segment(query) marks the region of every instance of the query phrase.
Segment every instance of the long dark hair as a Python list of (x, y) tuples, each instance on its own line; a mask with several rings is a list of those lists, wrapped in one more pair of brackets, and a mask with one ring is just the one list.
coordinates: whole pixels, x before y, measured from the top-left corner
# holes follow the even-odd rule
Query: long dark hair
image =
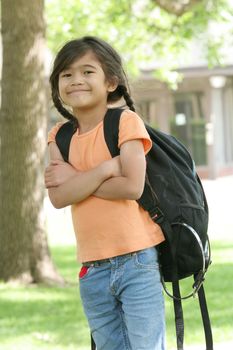
[(52, 74), (51, 72), (50, 81), (52, 93), (52, 99), (56, 108), (65, 118), (77, 123), (76, 119), (62, 104), (60, 99), (58, 86), (59, 76), (60, 73), (67, 68), (77, 59), (84, 55), (89, 51), (93, 52), (100, 63), (104, 72), (106, 79), (110, 81), (114, 78), (118, 77), (118, 85), (116, 89), (108, 94), (107, 102), (112, 103), (118, 101), (122, 96), (125, 100), (127, 105), (131, 110), (135, 111), (134, 104), (129, 92), (128, 80), (122, 65), (122, 60), (118, 53), (106, 42), (98, 38), (90, 36), (85, 36), (85, 37), (67, 42), (58, 53), (55, 59)]

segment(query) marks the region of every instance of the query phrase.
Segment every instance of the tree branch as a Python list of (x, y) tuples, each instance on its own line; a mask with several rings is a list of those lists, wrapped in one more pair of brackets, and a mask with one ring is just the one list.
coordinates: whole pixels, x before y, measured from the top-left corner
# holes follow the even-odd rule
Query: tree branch
[(171, 14), (173, 14), (177, 16), (181, 16), (182, 15), (192, 7), (197, 4), (202, 2), (202, 0), (151, 0), (156, 4), (162, 9)]

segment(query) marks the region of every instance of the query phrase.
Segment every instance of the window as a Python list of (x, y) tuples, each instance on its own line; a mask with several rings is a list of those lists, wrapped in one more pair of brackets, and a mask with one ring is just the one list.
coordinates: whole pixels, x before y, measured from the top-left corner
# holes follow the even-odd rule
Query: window
[(203, 94), (200, 92), (193, 93), (179, 93), (174, 95), (175, 115), (171, 120), (171, 131), (173, 135), (185, 145), (192, 155), (197, 166), (198, 165), (206, 165), (207, 163), (206, 141), (205, 138), (205, 129), (206, 121), (204, 117), (202, 106), (202, 100)]

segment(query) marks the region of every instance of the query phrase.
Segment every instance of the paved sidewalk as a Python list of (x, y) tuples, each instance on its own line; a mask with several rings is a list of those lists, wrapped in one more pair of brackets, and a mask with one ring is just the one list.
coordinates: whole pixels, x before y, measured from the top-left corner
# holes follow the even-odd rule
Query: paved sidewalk
[(209, 206), (209, 233), (210, 239), (214, 239), (218, 240), (225, 239), (229, 239), (233, 240), (233, 183), (233, 176), (226, 176), (228, 177), (223, 177), (216, 180), (203, 180), (203, 185), (207, 198)]

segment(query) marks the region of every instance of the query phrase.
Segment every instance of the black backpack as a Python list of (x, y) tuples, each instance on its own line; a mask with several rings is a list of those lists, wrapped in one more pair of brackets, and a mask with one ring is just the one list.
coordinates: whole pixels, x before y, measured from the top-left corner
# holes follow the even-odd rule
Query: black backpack
[[(201, 182), (195, 170), (194, 163), (189, 153), (183, 145), (172, 136), (153, 129), (149, 126), (145, 125), (153, 144), (151, 149), (147, 156), (147, 166), (145, 186), (142, 196), (138, 201), (139, 205), (149, 212), (152, 219), (161, 226), (166, 240), (155, 248), (158, 248), (162, 283), (166, 293), (173, 298), (175, 315), (177, 343), (177, 350), (183, 350), (184, 330), (183, 314), (181, 301), (197, 294), (199, 301), (205, 334), (206, 350), (213, 350), (212, 333), (203, 285), (205, 274), (211, 262), (209, 241), (207, 233), (208, 223), (208, 206)], [(120, 118), (124, 109), (114, 108), (108, 110), (104, 118), (104, 137), (112, 157), (119, 155), (118, 138)], [(73, 124), (69, 121), (58, 130), (56, 137), (56, 142), (65, 161), (68, 161), (70, 141), (75, 131)], [(191, 293), (181, 298), (179, 280), (193, 275), (194, 281)], [(165, 282), (172, 282), (173, 293), (169, 292)], [(92, 349), (96, 348), (92, 338)]]

